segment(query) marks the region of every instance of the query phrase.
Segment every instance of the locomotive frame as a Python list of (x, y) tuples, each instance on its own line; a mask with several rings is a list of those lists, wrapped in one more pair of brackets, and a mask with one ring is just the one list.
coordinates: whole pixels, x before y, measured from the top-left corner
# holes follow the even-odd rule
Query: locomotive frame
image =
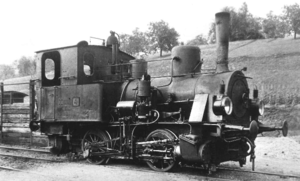
[(258, 119), (263, 113), (263, 104), (258, 97), (258, 90), (253, 90), (253, 98), (249, 99), (250, 91), (247, 82), (247, 78), (241, 70), (229, 71), (228, 67), (229, 25), (229, 13), (222, 12), (216, 14), (217, 56), (215, 72), (201, 73), (200, 48), (190, 46), (179, 46), (172, 49), (171, 70), (171, 76), (153, 77), (147, 74), (147, 62), (133, 57), (119, 50), (118, 40), (113, 31), (107, 41), (107, 46), (88, 45), (84, 40), (73, 46), (37, 51), (37, 72), (36, 91), (38, 104), (35, 119), (31, 120), (30, 127), (33, 132), (39, 130), (44, 134), (48, 135), (52, 147), (51, 151), (56, 154), (66, 151), (79, 152), (92, 164), (105, 164), (112, 158), (138, 159), (145, 161), (151, 169), (158, 171), (169, 171), (180, 162), (188, 164), (197, 164), (211, 171), (215, 170), (215, 166), (226, 161), (238, 161), (242, 167), (246, 162), (246, 157), (250, 155), (254, 171), (255, 149), (255, 139), (258, 133), (266, 131), (283, 130), (283, 136), (287, 135), (287, 122), (280, 128), (263, 125)]

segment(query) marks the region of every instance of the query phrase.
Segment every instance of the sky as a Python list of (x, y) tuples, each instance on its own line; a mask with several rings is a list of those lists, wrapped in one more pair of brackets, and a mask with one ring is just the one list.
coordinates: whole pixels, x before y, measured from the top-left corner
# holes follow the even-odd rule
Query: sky
[[(273, 1), (251, 0), (184, 0), (80, 0), (0, 0), (0, 49), (1, 53), (0, 64), (12, 64), (13, 61), (19, 59), (23, 56), (29, 56), (34, 57), (35, 51), (59, 47), (74, 45), (83, 40), (90, 42), (90, 36), (106, 39), (112, 30), (120, 34), (124, 33), (131, 34), (134, 29), (138, 28), (142, 31), (146, 31), (150, 22), (156, 22), (162, 20), (166, 22), (180, 34), (179, 41), (186, 42), (194, 38), (200, 34), (207, 35), (209, 30), (210, 24), (214, 21), (215, 13), (219, 12), (223, 7), (228, 6), (233, 7), (237, 10), (242, 6), (243, 2), (247, 3), (249, 12), (256, 17), (265, 17), (271, 10), (275, 14), (282, 14), (283, 6), (300, 3), (296, 0)], [(92, 39), (91, 44), (100, 44), (100, 41)]]

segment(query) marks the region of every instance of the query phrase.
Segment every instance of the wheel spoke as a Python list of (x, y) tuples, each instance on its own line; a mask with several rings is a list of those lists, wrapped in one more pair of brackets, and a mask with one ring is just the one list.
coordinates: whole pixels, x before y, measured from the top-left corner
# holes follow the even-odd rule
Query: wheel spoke
[[(108, 134), (100, 130), (90, 130), (92, 131), (88, 131), (84, 136), (82, 140), (82, 150), (85, 151), (85, 149), (90, 149), (90, 154), (97, 153), (105, 153), (106, 151), (107, 150), (102, 148), (106, 147), (104, 148), (109, 148), (110, 143), (108, 142), (104, 144), (94, 144), (96, 143), (100, 143), (104, 141), (108, 141), (109, 139)], [(107, 157), (97, 156), (89, 156), (87, 159), (88, 162), (94, 164), (101, 164), (106, 163), (107, 159), (108, 159)], [(89, 146), (87, 145), (91, 145), (91, 147)]]
[(95, 142), (99, 142), (98, 143), (101, 141), (97, 139), (100, 137), (96, 136), (95, 137)]
[(89, 135), (90, 138), (93, 143), (94, 141), (92, 137), (92, 135)]
[[(153, 160), (147, 162), (148, 166), (152, 169), (156, 171), (161, 171), (163, 172), (171, 170), (175, 165), (176, 164), (174, 160), (157, 159), (153, 159)], [(149, 141), (155, 141), (162, 140), (166, 139), (173, 140), (175, 139), (174, 134), (172, 134), (168, 131), (159, 129), (152, 132), (147, 136), (146, 140)], [(153, 144), (150, 149), (161, 150), (169, 149), (170, 145), (162, 143), (158, 144)], [(166, 155), (166, 153), (154, 153), (151, 155), (156, 156), (160, 156), (165, 157), (165, 156), (169, 157), (173, 157), (173, 155)]]

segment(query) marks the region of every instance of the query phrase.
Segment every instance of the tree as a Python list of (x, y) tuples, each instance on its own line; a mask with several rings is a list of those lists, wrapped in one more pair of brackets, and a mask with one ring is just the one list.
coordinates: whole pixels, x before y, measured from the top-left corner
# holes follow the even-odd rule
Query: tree
[[(234, 41), (240, 39), (242, 39), (241, 34), (243, 33), (241, 33), (242, 31), (240, 27), (240, 22), (244, 21), (240, 18), (239, 18), (238, 14), (234, 8), (232, 7), (224, 7), (222, 11), (227, 12), (231, 13), (230, 14), (230, 41)], [(214, 30), (215, 32), (215, 27)]]
[(195, 46), (199, 45), (203, 45), (208, 44), (207, 41), (207, 39), (201, 34), (199, 35), (197, 35), (194, 39), (189, 41), (187, 44), (188, 45), (197, 45)]
[(141, 32), (137, 27), (132, 33), (132, 35), (125, 34), (121, 34), (120, 37), (120, 42), (121, 46), (120, 49), (121, 49), (128, 53), (133, 55), (134, 54), (141, 53), (139, 52), (147, 53), (148, 49), (148, 42), (145, 33)]
[(19, 72), (19, 75), (22, 76), (31, 75), (35, 74), (36, 68), (36, 63), (32, 58), (23, 56), (17, 61), (17, 68)]
[(179, 35), (175, 29), (169, 27), (168, 23), (167, 23), (162, 20), (158, 22), (152, 22), (149, 24), (149, 28), (147, 34), (147, 35), (149, 39), (150, 46), (150, 50), (154, 50), (155, 52), (158, 50), (160, 50), (160, 58), (162, 55), (162, 51), (171, 51), (171, 50), (174, 46), (178, 45), (178, 39)]
[(248, 20), (248, 26), (246, 30), (247, 34), (246, 40), (247, 39), (263, 39), (264, 37), (261, 32), (262, 27), (261, 22), (262, 22), (262, 18), (258, 18), (254, 17), (251, 14), (251, 16)]
[(288, 28), (289, 33), (293, 32), (294, 34), (294, 39), (296, 39), (296, 34), (299, 33), (300, 33), (300, 9), (299, 4), (295, 3), (294, 5), (286, 6), (284, 6), (283, 14), (284, 14), (283, 16), (286, 21), (289, 25), (289, 30)]
[[(251, 39), (256, 39), (263, 38), (263, 36), (259, 32), (261, 28), (259, 20), (261, 19), (253, 17), (253, 15), (249, 12), (248, 7), (246, 3), (243, 3), (242, 7), (237, 11), (232, 7), (223, 7), (222, 11), (231, 13), (230, 14), (230, 41), (242, 40)], [(213, 23), (209, 31), (209, 37), (213, 36), (213, 31), (215, 34), (215, 28), (213, 27), (214, 23)]]
[(277, 19), (276, 29), (276, 33), (278, 37), (285, 37), (286, 33), (288, 33), (288, 27), (289, 27), (287, 23), (285, 21), (283, 16), (277, 16), (278, 20)]
[(266, 34), (267, 38), (274, 38), (276, 33), (276, 19), (275, 15), (272, 14), (272, 11), (271, 11), (267, 14), (267, 18), (263, 20), (262, 24), (263, 32)]
[(210, 44), (212, 44), (216, 42), (216, 32), (215, 23), (213, 23), (215, 22), (211, 23), (208, 35), (208, 40), (206, 41)]
[(262, 27), (263, 31), (266, 35), (267, 38), (273, 38), (280, 37), (284, 37), (287, 29), (287, 25), (286, 24), (282, 19), (282, 17), (274, 15), (272, 11), (271, 11), (267, 14), (267, 18), (262, 21)]
[(239, 10), (237, 14), (237, 19), (239, 23), (237, 27), (239, 28), (237, 29), (240, 37), (240, 39), (246, 39), (247, 35), (248, 22), (248, 18), (252, 17), (253, 16), (249, 13), (247, 4), (244, 2), (242, 6)]
[(120, 34), (119, 37), (120, 45), (120, 49), (125, 52), (131, 54), (130, 48), (129, 45), (129, 37), (132, 35), (126, 34)]
[(15, 77), (15, 72), (13, 66), (7, 65), (0, 65), (0, 80), (3, 80)]

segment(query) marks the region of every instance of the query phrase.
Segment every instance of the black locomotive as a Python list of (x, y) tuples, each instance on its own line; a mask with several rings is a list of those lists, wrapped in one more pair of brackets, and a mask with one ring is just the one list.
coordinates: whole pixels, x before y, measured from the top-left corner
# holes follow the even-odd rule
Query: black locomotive
[(172, 57), (169, 61), (171, 71), (169, 76), (153, 77), (147, 74), (147, 62), (141, 59), (137, 59), (119, 50), (118, 40), (113, 31), (107, 41), (106, 46), (95, 46), (83, 41), (73, 46), (37, 51), (37, 84), (36, 88), (37, 100), (37, 115), (30, 125), (33, 131), (39, 130), (48, 136), (54, 153), (59, 153), (64, 151), (81, 152), (88, 161), (95, 164), (103, 164), (108, 162), (110, 158), (120, 158), (144, 160), (155, 171), (168, 171), (179, 163), (199, 165), (210, 170), (214, 170), (215, 166), (226, 161), (238, 161), (241, 166), (246, 163), (246, 158), (249, 154), (254, 166), (255, 152), (255, 141), (257, 134), (266, 131), (283, 130), (283, 135), (287, 135), (287, 123), (281, 128), (272, 127), (261, 124), (258, 119), (263, 113), (264, 107), (258, 96), (258, 90), (253, 90), (251, 99), (246, 75), (241, 70), (229, 71), (228, 66), (228, 53), (229, 13), (222, 12), (216, 14), (217, 56), (215, 71), (208, 73), (201, 72), (200, 48), (192, 46), (178, 46), (172, 49)]

